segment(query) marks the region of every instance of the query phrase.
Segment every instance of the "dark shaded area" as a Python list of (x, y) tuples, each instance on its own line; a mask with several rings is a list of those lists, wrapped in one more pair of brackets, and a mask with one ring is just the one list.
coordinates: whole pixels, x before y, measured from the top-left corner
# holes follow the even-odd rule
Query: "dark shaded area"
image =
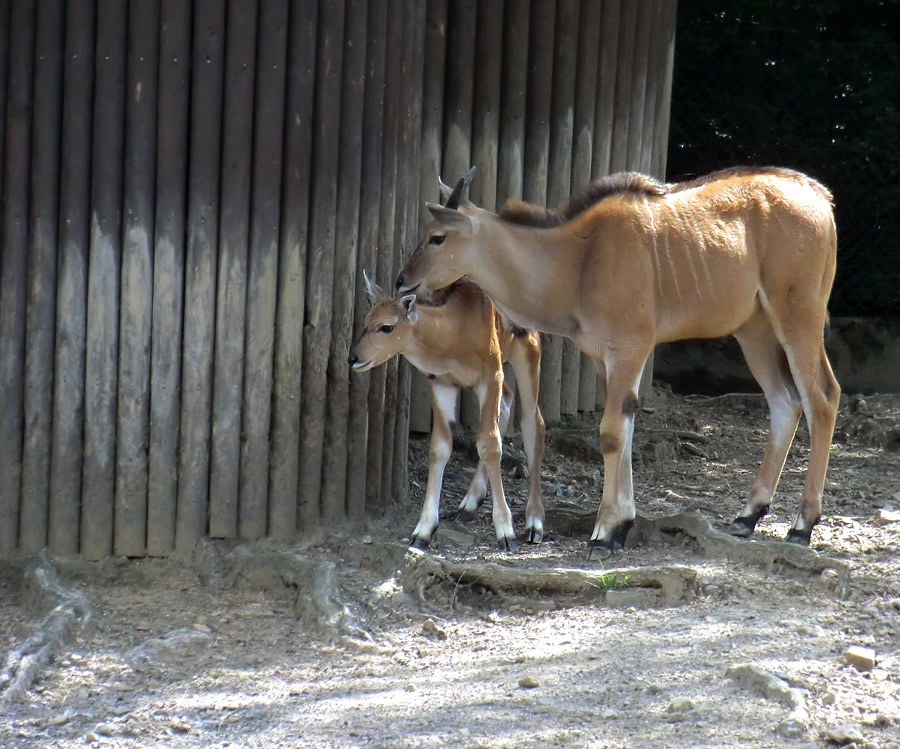
[(837, 315), (900, 315), (900, 254), (895, 237), (900, 226), (900, 150), (896, 144), (900, 124), (900, 4), (894, 0), (827, 0), (815, 3), (786, 0), (756, 0), (724, 5), (716, 0), (681, 0), (679, 6), (667, 177), (679, 181), (732, 165), (779, 165), (807, 172), (834, 192), (839, 241), (837, 274), (830, 309)]

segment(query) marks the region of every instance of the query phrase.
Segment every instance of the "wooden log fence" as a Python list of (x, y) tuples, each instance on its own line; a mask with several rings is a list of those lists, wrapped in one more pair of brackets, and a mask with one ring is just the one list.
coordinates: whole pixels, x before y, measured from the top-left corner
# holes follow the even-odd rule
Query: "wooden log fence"
[[(428, 430), (431, 412), (425, 382), (400, 360), (357, 377), (346, 367), (347, 352), (367, 310), (362, 270), (389, 289), (427, 222), (424, 201), (438, 199), (437, 176), (451, 183), (475, 164), (472, 200), (495, 211), (511, 198), (556, 205), (599, 175), (631, 168), (664, 177), (676, 10), (673, 0), (136, 0), (13, 0), (0, 4), (0, 491), (0, 555), (48, 549), (88, 557), (188, 554), (201, 537), (292, 540), (313, 528), (385, 512), (408, 495), (408, 430)], [(596, 407), (603, 398), (593, 365), (561, 338), (547, 337), (540, 400), (548, 421)], [(462, 401), (462, 422), (477, 423), (477, 403)]]

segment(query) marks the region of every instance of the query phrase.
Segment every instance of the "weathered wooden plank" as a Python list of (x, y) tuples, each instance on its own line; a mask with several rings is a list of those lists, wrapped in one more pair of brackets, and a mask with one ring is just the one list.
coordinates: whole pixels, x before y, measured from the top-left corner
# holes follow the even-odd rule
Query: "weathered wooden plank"
[(593, 179), (608, 175), (611, 171), (612, 134), (615, 100), (621, 6), (620, 0), (602, 0), (601, 33), (594, 133), (591, 174)]
[[(526, 202), (542, 205), (548, 204), (548, 186), (553, 85), (553, 73), (556, 7), (556, 0), (536, 0), (531, 7), (530, 20), (523, 184), (523, 197)], [(559, 357), (562, 342), (557, 338), (542, 334), (542, 363), (540, 383), (540, 405), (545, 419), (552, 423), (560, 420), (560, 380)]]
[[(398, 180), (404, 179), (398, 172), (398, 159), (403, 103), (401, 92), (402, 70), (403, 17), (404, 9), (401, 0), (388, 0), (388, 36), (385, 69), (385, 98), (384, 113), (385, 121), (383, 134), (381, 219), (378, 237), (378, 277), (388, 279), (388, 288), (392, 287), (396, 271), (395, 254)], [(383, 374), (382, 393), (375, 393), (376, 403), (382, 411), (373, 419), (370, 414), (370, 423), (374, 421), (379, 430), (374, 437), (379, 441), (381, 457), (378, 473), (376, 507), (383, 511), (387, 508), (391, 497), (395, 425), (398, 388), (398, 360), (394, 358), (378, 369), (380, 373), (372, 377), (372, 388), (377, 389), (379, 380)]]
[(326, 410), (327, 370), (332, 313), (331, 306), (335, 243), (335, 217), (337, 205), (337, 177), (339, 158), (340, 107), (344, 21), (344, 2), (320, 2), (316, 69), (315, 120), (313, 124), (313, 144), (309, 250), (307, 260), (303, 354), (300, 461), (300, 520), (302, 528), (311, 528), (321, 517), (320, 499)]
[(88, 292), (85, 380), (84, 458), (82, 482), (82, 512), (81, 535), (82, 552), (91, 560), (108, 556), (113, 548), (116, 432), (116, 403), (118, 364), (118, 310), (122, 245), (122, 198), (127, 20), (127, 8), (114, 0), (99, 0), (97, 8), (97, 30), (95, 62), (91, 196), (92, 206)]
[(140, 556), (146, 553), (151, 329), (152, 325), (154, 205), (158, 57), (160, 8), (158, 0), (136, 0), (129, 5), (128, 31), (127, 92), (124, 163), (123, 231), (119, 349), (114, 545), (116, 555)]
[[(355, 274), (355, 335), (359, 334), (369, 306), (365, 291), (362, 271), (366, 270), (370, 276), (385, 286), (391, 281), (377, 277), (377, 241), (379, 232), (382, 158), (382, 138), (384, 122), (384, 85), (386, 48), (387, 0), (373, 0), (368, 6), (366, 76), (364, 98), (361, 170), (361, 185), (358, 230), (358, 270)], [(365, 509), (369, 492), (373, 497), (378, 494), (368, 481), (371, 467), (370, 458), (375, 459), (375, 446), (369, 443), (370, 433), (369, 412), (370, 374), (354, 375), (350, 381), (350, 404), (347, 467), (347, 508), (351, 517), (360, 516)]]
[(186, 268), (185, 277), (178, 494), (176, 517), (176, 550), (182, 554), (190, 551), (207, 529), (209, 485), (209, 453), (212, 386), (216, 267), (218, 241), (222, 103), (224, 70), (225, 0), (197, 0), (194, 7), (192, 60), (197, 63), (192, 66)]
[[(399, 185), (398, 200), (402, 208), (402, 226), (395, 254), (395, 275), (403, 264), (407, 254), (418, 240), (421, 125), (421, 113), (423, 89), (425, 8), (418, 0), (405, 0), (404, 48), (405, 52), (404, 97), (406, 104), (402, 135), (405, 154), (405, 164), (398, 168), (398, 174), (403, 175)], [(409, 496), (409, 454), (411, 366), (406, 360), (400, 360), (397, 412), (394, 437), (394, 464), (392, 472), (392, 496), (401, 503)]]
[(297, 531), (300, 434), (300, 413), (303, 347), (302, 343), (305, 288), (312, 136), (312, 125), (315, 77), (309, 72), (315, 67), (318, 6), (314, 1), (291, 4), (288, 49), (282, 197), (282, 209), (279, 243), (279, 261), (273, 394), (273, 415), (270, 458), (269, 534), (278, 540), (290, 541)]
[(523, 195), (523, 186), (525, 143), (526, 99), (528, 72), (530, 5), (529, 0), (505, 0), (504, 9), (503, 57), (498, 156), (498, 176), (496, 198), (497, 208), (502, 207), (509, 199), (521, 199)]
[[(594, 132), (594, 146), (591, 171), (593, 179), (610, 174), (612, 170), (612, 135), (615, 110), (616, 81), (619, 50), (619, 34), (621, 22), (621, 0), (602, 0), (601, 33)], [(603, 408), (605, 396), (602, 376), (598, 374), (595, 388), (597, 408)]]
[(653, 134), (653, 174), (665, 181), (671, 104), (672, 80), (673, 75), (677, 12), (677, 0), (664, 0), (663, 5), (663, 15), (660, 34), (657, 43), (661, 45), (660, 70), (661, 81), (657, 88), (658, 96)]
[[(453, 184), (473, 166), (472, 139), (474, 84), (476, 65), (476, 34), (478, 26), (478, 0), (460, 0), (448, 6), (446, 65), (449, 71), (445, 77), (442, 177), (447, 184)], [(470, 428), (478, 428), (480, 409), (472, 391), (462, 391), (458, 407), (460, 423)], [(477, 164), (476, 174), (481, 171)]]
[(634, 67), (637, 18), (639, 7), (638, 3), (626, 2), (622, 4), (620, 17), (613, 113), (610, 171), (615, 172), (629, 169), (630, 161), (628, 146), (632, 96), (632, 84)]
[(37, 4), (37, 34), (35, 44), (34, 111), (33, 125), (29, 233), (29, 260), (26, 325), (24, 423), (21, 524), (19, 546), (23, 551), (34, 552), (47, 544), (51, 432), (58, 231), (60, 138), (62, 91), (62, 70), (65, 20), (64, 8), (60, 3), (43, 0)]
[(645, 123), (644, 119), (650, 43), (654, 5), (653, 1), (640, 4), (637, 10), (630, 91), (630, 109), (627, 148), (628, 170), (647, 171), (643, 159), (643, 136)]
[(642, 119), (643, 125), (641, 143), (641, 171), (655, 177), (653, 169), (653, 147), (656, 112), (662, 80), (662, 63), (665, 53), (664, 37), (662, 35), (662, 25), (664, 21), (663, 0), (652, 0), (649, 10), (650, 16), (649, 22), (650, 26), (648, 42), (644, 105)]
[(249, 229), (249, 207), (251, 184), (251, 144), (253, 133), (253, 100), (255, 76), (256, 28), (256, 0), (229, 0), (226, 23), (225, 84), (223, 116), (221, 182), (215, 330), (209, 492), (209, 533), (211, 537), (236, 538), (238, 529), (238, 496), (241, 430), (241, 405), (243, 386), (245, 314), (247, 286)]
[(280, 167), (282, 158), (285, 98), (285, 75), (287, 55), (288, 0), (263, 0), (259, 10), (257, 52), (257, 74), (254, 111), (252, 199), (251, 210), (242, 414), (242, 435), (239, 484), (239, 534), (240, 538), (255, 539), (266, 535), (268, 519), (267, 511), (273, 368), (281, 193)]
[[(573, 137), (580, 7), (580, 0), (558, 0), (555, 29), (555, 45), (553, 67), (553, 85), (551, 105), (551, 125), (548, 182), (548, 204), (557, 205), (567, 200), (571, 194)], [(559, 369), (559, 412), (564, 415), (577, 413), (580, 367), (580, 355), (577, 346), (569, 339), (557, 336), (550, 338), (550, 346), (542, 352), (542, 368)]]
[(504, 1), (482, 2), (478, 7), (476, 54), (478, 73), (474, 77), (473, 111), (472, 118), (472, 163), (478, 166), (470, 190), (471, 199), (478, 205), (492, 211), (496, 211), (498, 156), (502, 68)]
[[(442, 202), (437, 180), (441, 175), (441, 164), (444, 109), (444, 86), (447, 33), (447, 0), (435, 0), (425, 4), (426, 8), (423, 72), (423, 79), (420, 169), (419, 173), (420, 195), (411, 197), (420, 207), (426, 202)], [(432, 411), (429, 386), (424, 376), (413, 370), (411, 384), (410, 407), (410, 430), (416, 432), (426, 432), (430, 431)], [(430, 213), (421, 209), (418, 231), (422, 234), (430, 219)]]
[(0, 550), (14, 549), (18, 542), (22, 477), (22, 435), (24, 424), (24, 372), (29, 192), (17, 187), (29, 182), (33, 70), (34, 6), (27, 0), (12, 3), (9, 26), (16, 31), (10, 35), (5, 143), (4, 188), (0, 257), (0, 410), (3, 414), (0, 426)]
[(191, 26), (191, 6), (179, 0), (162, 0), (159, 33), (159, 54), (156, 165), (155, 226), (153, 266), (152, 339), (150, 397), (150, 421), (148, 467), (147, 555), (164, 556), (175, 548), (181, 359), (186, 214)]
[(328, 522), (338, 522), (347, 516), (347, 449), (349, 422), (349, 370), (346, 359), (351, 345), (357, 261), (363, 125), (366, 73), (367, 4), (365, 0), (347, 0), (344, 48), (340, 131), (337, 206), (333, 276), (331, 341), (327, 369), (326, 423), (322, 472), (322, 518)]
[[(579, 24), (578, 51), (573, 138), (572, 173), (571, 192), (575, 194), (584, 189), (591, 180), (592, 158), (594, 149), (595, 127), (595, 115), (599, 78), (599, 59), (602, 3), (598, 1), (582, 3)], [(597, 376), (596, 368), (590, 358), (578, 352), (578, 411), (591, 411), (595, 409)]]
[(95, 0), (70, 0), (66, 12), (65, 51), (59, 214), (59, 245), (56, 320), (55, 365), (50, 472), (49, 521), (48, 545), (53, 553), (72, 554), (79, 550), (79, 535), (85, 382), (87, 277), (90, 228), (90, 187), (92, 139), (91, 123), (94, 58)]

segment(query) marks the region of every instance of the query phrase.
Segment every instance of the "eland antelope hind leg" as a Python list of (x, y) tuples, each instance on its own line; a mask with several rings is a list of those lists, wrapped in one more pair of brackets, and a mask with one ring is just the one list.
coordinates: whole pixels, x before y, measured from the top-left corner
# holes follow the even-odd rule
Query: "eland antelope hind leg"
[[(485, 461), (481, 457), (466, 494), (460, 504), (454, 518), (455, 522), (466, 523), (473, 519), (476, 512), (483, 502), (486, 494), (489, 479)], [(513, 394), (511, 390), (504, 380), (498, 422), (498, 427), (501, 441), (506, 433), (511, 411)]]
[(541, 351), (538, 333), (531, 333), (514, 338), (510, 350), (509, 361), (515, 373), (521, 402), (520, 418), (523, 441), (529, 468), (530, 488), (526, 509), (525, 540), (529, 543), (539, 543), (543, 540), (545, 515), (541, 494), (541, 468), (545, 437), (545, 424), (538, 405), (539, 378)]

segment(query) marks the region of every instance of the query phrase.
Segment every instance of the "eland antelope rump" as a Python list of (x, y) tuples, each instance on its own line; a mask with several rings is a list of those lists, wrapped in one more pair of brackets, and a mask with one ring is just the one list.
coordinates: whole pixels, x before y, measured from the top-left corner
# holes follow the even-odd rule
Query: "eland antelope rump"
[(603, 492), (589, 547), (620, 547), (634, 518), (631, 448), (638, 387), (646, 361), (656, 343), (734, 334), (770, 408), (770, 431), (761, 466), (744, 505), (729, 531), (747, 538), (768, 509), (803, 410), (809, 427), (810, 447), (804, 490), (786, 540), (807, 545), (819, 515), (840, 390), (825, 353), (826, 308), (835, 273), (836, 235), (830, 191), (806, 175), (786, 169), (765, 167), (723, 170), (689, 182), (665, 185), (637, 173), (619, 174), (593, 182), (585, 193), (553, 211), (513, 202), (496, 215), (461, 198), (473, 171), (457, 183), (445, 206), (428, 204), (433, 220), (396, 282), (400, 293), (442, 288), (464, 278), (478, 285), (510, 324), (570, 337), (594, 360), (605, 386), (606, 399), (599, 437), (604, 466)]
[(483, 293), (474, 285), (462, 282), (445, 291), (439, 304), (426, 303), (410, 293), (398, 299), (389, 298), (366, 276), (366, 286), (373, 305), (366, 318), (362, 332), (347, 358), (354, 372), (364, 372), (400, 354), (429, 378), (433, 415), (426, 496), (410, 546), (426, 549), (439, 522), (439, 504), (443, 475), (452, 447), (451, 427), (459, 388), (474, 388), (482, 411), (477, 438), (479, 463), (456, 517), (464, 519), (476, 510), (483, 498), (489, 481), (493, 499), (493, 520), (499, 548), (510, 550), (517, 548), (511, 512), (505, 498), (500, 471), (502, 433), (508, 424), (513, 393), (504, 380), (503, 365), (508, 359), (519, 383), (523, 440), (530, 471), (530, 493), (526, 508), (526, 541), (539, 544), (543, 535), (544, 513), (541, 496), (541, 463), (544, 445), (544, 423), (537, 403), (541, 354), (538, 334), (508, 329)]

